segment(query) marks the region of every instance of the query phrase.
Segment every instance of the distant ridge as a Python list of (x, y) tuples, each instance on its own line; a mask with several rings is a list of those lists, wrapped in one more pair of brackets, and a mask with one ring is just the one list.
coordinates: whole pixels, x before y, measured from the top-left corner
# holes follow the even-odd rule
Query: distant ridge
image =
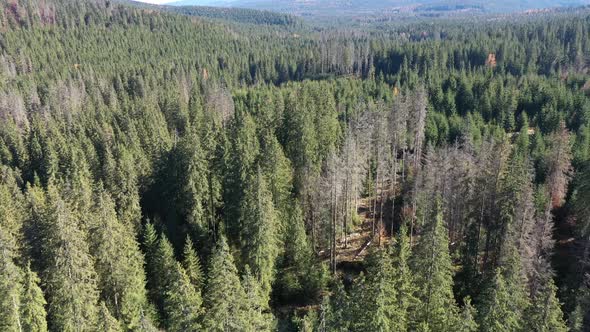
[(398, 13), (420, 11), (431, 11), (435, 12), (448, 11), (476, 11), (490, 13), (508, 13), (547, 8), (562, 7), (573, 7), (589, 5), (590, 0), (494, 0), (489, 1), (481, 0), (353, 0), (308, 0), (304, 1), (292, 0), (181, 0), (168, 4), (175, 6), (204, 6), (231, 7), (259, 9), (302, 15), (338, 16), (345, 14), (377, 14)]

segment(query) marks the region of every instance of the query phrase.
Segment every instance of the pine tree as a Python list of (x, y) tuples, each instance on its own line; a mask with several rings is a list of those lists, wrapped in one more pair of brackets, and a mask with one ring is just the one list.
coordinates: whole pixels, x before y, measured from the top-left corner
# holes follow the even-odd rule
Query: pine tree
[(234, 331), (249, 331), (249, 326), (248, 309), (245, 305), (245, 293), (240, 282), (237, 269), (234, 264), (230, 250), (225, 238), (221, 236), (217, 245), (212, 254), (208, 271), (208, 277), (206, 285), (205, 298), (205, 304), (206, 312), (204, 318), (203, 326), (205, 330), (213, 332)]
[(148, 306), (145, 284), (145, 276), (143, 268), (143, 258), (132, 230), (133, 224), (122, 224), (117, 218), (114, 203), (106, 191), (101, 190), (96, 194), (94, 212), (96, 220), (91, 227), (91, 235), (92, 247), (96, 263), (96, 268), (99, 278), (99, 287), (101, 291), (101, 297), (107, 307), (114, 317), (124, 323), (127, 329), (137, 329), (142, 312), (147, 310)]
[(203, 273), (199, 257), (195, 251), (192, 241), (188, 235), (185, 242), (183, 254), (183, 260), (182, 264), (192, 284), (199, 293), (202, 290), (204, 281), (203, 278)]
[(452, 331), (457, 318), (458, 310), (452, 290), (453, 284), (453, 270), (449, 252), (447, 231), (443, 223), (442, 210), (438, 201), (435, 217), (427, 225), (416, 247), (412, 266), (414, 271), (416, 288), (416, 297), (419, 302), (414, 310), (412, 325), (414, 329), (437, 331)]
[(39, 286), (40, 280), (35, 272), (31, 271), (30, 267), (28, 264), (24, 274), (23, 290), (20, 311), (22, 326), (23, 331), (38, 332), (47, 332), (47, 324), (45, 306), (47, 304), (42, 291)]
[(242, 252), (244, 256), (244, 262), (252, 268), (252, 272), (260, 282), (261, 288), (267, 299), (271, 290), (271, 285), (274, 280), (276, 259), (279, 253), (278, 232), (278, 224), (277, 217), (272, 200), (272, 196), (268, 190), (266, 182), (260, 170), (247, 183), (244, 198), (241, 205), (240, 212), (241, 236)]

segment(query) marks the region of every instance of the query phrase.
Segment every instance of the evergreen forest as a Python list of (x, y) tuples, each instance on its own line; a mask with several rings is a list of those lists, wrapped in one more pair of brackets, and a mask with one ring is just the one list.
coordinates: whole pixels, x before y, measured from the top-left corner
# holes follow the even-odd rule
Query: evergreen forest
[(13, 332), (192, 332), (290, 331), (319, 332), (539, 332), (590, 332), (590, 6), (511, 14), (460, 15), (406, 19), (316, 23), (301, 17), (247, 9), (154, 6), (115, 0), (0, 0), (0, 331)]

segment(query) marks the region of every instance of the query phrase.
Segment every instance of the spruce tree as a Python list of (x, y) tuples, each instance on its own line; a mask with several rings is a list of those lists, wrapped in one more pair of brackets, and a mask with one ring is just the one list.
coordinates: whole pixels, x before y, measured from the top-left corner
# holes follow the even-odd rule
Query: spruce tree
[(507, 240), (503, 247), (502, 254), (500, 260), (500, 266), (486, 283), (479, 299), (478, 312), (478, 321), (481, 331), (504, 331), (508, 330), (519, 331), (524, 328), (523, 321), (524, 315), (529, 306), (529, 302), (528, 295), (526, 291), (526, 279), (523, 273), (520, 261), (520, 257), (516, 248), (510, 240)]
[(104, 302), (101, 302), (100, 305), (98, 316), (97, 326), (96, 331), (101, 332), (122, 332), (121, 326), (119, 322), (112, 316)]
[(407, 330), (409, 324), (411, 307), (417, 305), (417, 300), (414, 296), (415, 291), (414, 286), (414, 279), (409, 264), (411, 256), (411, 249), (408, 235), (407, 234), (407, 227), (404, 222), (399, 230), (399, 234), (393, 247), (393, 260), (392, 262), (394, 270), (394, 286), (397, 291), (397, 310), (392, 313), (392, 320), (395, 324), (396, 328), (401, 331)]
[(420, 330), (443, 331), (452, 331), (457, 318), (458, 310), (453, 293), (453, 269), (448, 247), (448, 239), (447, 230), (443, 223), (442, 207), (438, 201), (434, 218), (427, 224), (416, 247), (412, 263), (415, 278), (416, 290), (415, 294), (418, 302), (413, 311), (412, 328)]
[(40, 280), (35, 272), (31, 271), (30, 267), (28, 264), (24, 274), (23, 290), (20, 309), (21, 321), (23, 331), (38, 332), (47, 332), (47, 324), (45, 307), (47, 303), (45, 299), (42, 291), (39, 285)]
[(201, 263), (199, 257), (195, 251), (191, 238), (187, 236), (183, 252), (183, 259), (182, 264), (192, 284), (199, 293), (202, 290), (204, 281), (202, 268)]
[(457, 323), (456, 332), (475, 332), (479, 331), (479, 327), (476, 320), (477, 316), (477, 312), (475, 308), (471, 305), (471, 299), (468, 297), (463, 300), (464, 304), (461, 310)]
[(509, 292), (509, 288), (500, 270), (497, 270), (493, 278), (484, 291), (481, 297), (481, 303), (479, 307), (479, 325), (482, 332), (518, 331), (522, 330), (522, 317), (518, 311), (514, 311), (510, 302), (511, 298)]
[(340, 332), (349, 331), (349, 324), (350, 316), (348, 310), (350, 300), (344, 286), (340, 280), (337, 280), (334, 290), (330, 296), (323, 299), (328, 302), (324, 307), (325, 331), (329, 331)]
[(546, 284), (536, 295), (532, 300), (531, 304), (527, 313), (526, 314), (527, 330), (543, 332), (564, 332), (568, 330), (563, 318), (563, 313), (561, 309), (561, 305), (556, 295), (557, 289), (552, 279), (548, 279)]
[[(179, 182), (182, 186), (179, 189), (177, 206), (186, 218), (188, 224), (198, 238), (205, 238), (208, 231), (206, 213), (208, 209), (206, 205), (209, 201), (209, 188), (207, 176), (207, 162), (197, 134), (194, 129), (190, 128), (189, 131), (180, 142), (177, 148), (177, 153), (172, 161), (175, 168), (174, 177), (182, 176)], [(172, 178), (171, 181), (179, 181)]]
[(366, 311), (368, 326), (365, 326), (366, 330), (375, 331), (400, 331), (403, 322), (395, 321), (399, 310), (398, 303), (398, 294), (395, 282), (396, 280), (391, 258), (385, 249), (379, 249), (367, 256), (367, 277), (366, 281), (369, 294), (365, 297), (370, 301), (363, 305)]
[(277, 280), (273, 288), (273, 294), (275, 294), (285, 301), (312, 299), (316, 299), (324, 286), (325, 278), (324, 269), (314, 255), (305, 230), (305, 223), (300, 206), (299, 202), (295, 201), (290, 204), (286, 226), (283, 255), (280, 257), (278, 266), (280, 270), (277, 274)]
[(96, 274), (85, 233), (80, 229), (78, 220), (74, 219), (74, 214), (57, 192), (57, 188), (50, 183), (47, 193), (48, 206), (44, 213), (44, 224), (49, 225), (47, 237), (43, 239), (46, 252), (47, 267), (43, 274), (43, 279), (46, 285), (48, 302), (48, 321), (50, 329), (67, 332), (76, 331), (92, 331), (96, 326), (98, 311), (98, 294)]
[(245, 294), (245, 305), (248, 309), (249, 324), (254, 331), (270, 331), (274, 330), (273, 325), (274, 320), (266, 297), (259, 282), (256, 277), (252, 275), (248, 266), (246, 266), (244, 275), (242, 279), (242, 284)]
[(173, 332), (194, 332), (201, 331), (201, 325), (202, 303), (201, 292), (194, 287), (184, 269), (178, 262), (171, 272), (169, 284), (166, 288), (164, 296), (164, 306), (167, 317), (167, 330)]
[(188, 275), (182, 266), (175, 260), (173, 247), (166, 237), (162, 234), (157, 242), (153, 244), (153, 236), (151, 227), (147, 229), (146, 240), (149, 245), (156, 245), (156, 249), (149, 249), (151, 257), (149, 263), (152, 274), (155, 299), (163, 318), (164, 324), (169, 331), (198, 331), (200, 328), (200, 320), (202, 300), (200, 291), (193, 286)]
[(94, 215), (96, 219), (91, 228), (92, 249), (95, 259), (102, 299), (113, 316), (125, 324), (127, 329), (137, 329), (142, 312), (147, 310), (148, 305), (145, 284), (145, 276), (143, 267), (144, 261), (132, 229), (132, 224), (125, 225), (118, 220), (114, 203), (108, 193), (100, 189), (95, 198)]
[(21, 305), (22, 279), (22, 273), (20, 269), (15, 263), (16, 254), (14, 250), (16, 245), (13, 238), (0, 225), (0, 330), (10, 332), (22, 331), (22, 323), (19, 309)]
[(236, 331), (248, 331), (250, 327), (248, 315), (249, 308), (245, 305), (245, 293), (240, 281), (237, 269), (234, 264), (233, 258), (225, 238), (221, 236), (217, 245), (212, 254), (209, 267), (204, 300), (206, 310), (203, 322), (203, 326), (205, 330), (213, 332)]
[(253, 273), (259, 281), (262, 288), (263, 293), (268, 300), (271, 289), (271, 285), (274, 281), (276, 260), (279, 253), (278, 232), (278, 226), (277, 215), (272, 201), (272, 197), (267, 187), (266, 181), (263, 177), (262, 173), (259, 169), (256, 174), (248, 180), (240, 211), (241, 235), (242, 252), (244, 256), (244, 262), (251, 267)]

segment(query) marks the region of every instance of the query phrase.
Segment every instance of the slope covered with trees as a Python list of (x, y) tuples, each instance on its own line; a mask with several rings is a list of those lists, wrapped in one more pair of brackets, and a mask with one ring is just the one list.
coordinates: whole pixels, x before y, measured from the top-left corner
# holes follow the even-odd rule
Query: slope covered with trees
[(260, 24), (255, 17), (236, 23), (107, 1), (45, 0), (0, 0), (0, 26), (0, 331), (587, 331), (590, 327), (590, 103), (589, 96), (590, 12), (584, 11), (496, 18), (480, 23), (455, 20), (347, 28)]

